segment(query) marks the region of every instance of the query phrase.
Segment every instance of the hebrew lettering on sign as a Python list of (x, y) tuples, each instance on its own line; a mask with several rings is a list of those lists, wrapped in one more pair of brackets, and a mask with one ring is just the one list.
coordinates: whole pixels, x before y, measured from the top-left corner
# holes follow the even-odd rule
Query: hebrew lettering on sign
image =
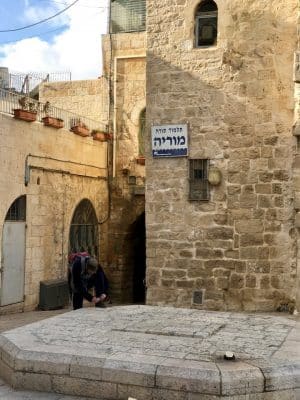
[(188, 152), (187, 144), (188, 140), (187, 133), (187, 125), (165, 125), (163, 126), (153, 126), (151, 131), (152, 135), (152, 153), (154, 157), (170, 157), (187, 156)]
[(157, 146), (157, 141), (159, 143), (158, 146), (162, 145), (161, 144), (161, 138), (157, 138), (157, 136), (154, 140), (154, 146)]

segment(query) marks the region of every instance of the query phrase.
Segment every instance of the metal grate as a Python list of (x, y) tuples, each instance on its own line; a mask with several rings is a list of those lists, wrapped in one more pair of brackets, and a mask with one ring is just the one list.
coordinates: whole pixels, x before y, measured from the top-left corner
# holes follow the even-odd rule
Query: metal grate
[(205, 201), (209, 200), (209, 194), (208, 171), (208, 160), (204, 159), (193, 159), (189, 161), (189, 200), (200, 200)]
[(131, 32), (146, 31), (146, 0), (111, 0), (111, 11), (110, 32), (112, 33)]
[(69, 243), (70, 247), (70, 253), (73, 253), (85, 251), (94, 256), (98, 256), (98, 223), (96, 214), (93, 206), (89, 200), (85, 199), (80, 202), (75, 211), (71, 222)]
[(25, 221), (26, 219), (26, 196), (22, 196), (18, 198), (17, 198), (11, 206), (8, 211), (5, 220), (8, 221)]

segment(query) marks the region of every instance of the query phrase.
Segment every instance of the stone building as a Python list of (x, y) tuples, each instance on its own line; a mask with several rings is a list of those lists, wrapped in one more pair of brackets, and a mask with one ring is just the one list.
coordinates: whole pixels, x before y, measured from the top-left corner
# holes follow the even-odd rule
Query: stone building
[[(299, 89), (295, 108), (295, 85), (293, 79), (294, 55), (298, 47), (297, 29), (299, 8), (297, 0), (280, 1), (198, 0), (163, 1), (149, 0), (147, 4), (147, 77), (146, 206), (147, 224), (147, 303), (225, 310), (286, 310), (300, 305), (299, 282), (299, 159), (296, 136), (298, 127), (292, 129), (298, 116)], [(178, 129), (182, 129), (185, 146), (181, 146), (176, 137)], [(297, 65), (295, 81), (299, 80)]]
[[(37, 287), (40, 280), (60, 277), (73, 239), (72, 217), (88, 213), (81, 210), (75, 213), (77, 194), (68, 189), (76, 187), (80, 193), (85, 192), (94, 210), (94, 220), (98, 227), (97, 252), (110, 280), (113, 299), (124, 302), (140, 302), (210, 309), (263, 311), (299, 308), (298, 228), (300, 224), (300, 169), (297, 139), (300, 135), (299, 111), (298, 24), (298, 4), (296, 0), (282, 1), (172, 0), (113, 0), (110, 12), (110, 33), (103, 37), (103, 77), (89, 81), (45, 83), (40, 88), (40, 100), (93, 119), (96, 127), (108, 126), (109, 140), (101, 143), (76, 137), (67, 131), (65, 138), (70, 141), (66, 159), (62, 157), (63, 140), (59, 132), (53, 132), (53, 141), (49, 143), (42, 135), (32, 138), (33, 132), (46, 129), (35, 123), (19, 143), (18, 170), (22, 171), (28, 153), (41, 152), (49, 164), (48, 170), (40, 164), (31, 171), (31, 184), (24, 188), (22, 173), (18, 175), (15, 191), (8, 190), (8, 178), (3, 178), (6, 203), (1, 204), (2, 221), (16, 198), (26, 195), (28, 214), (32, 215), (33, 204), (43, 204), (42, 214), (29, 225), (41, 224), (46, 233), (34, 240), (25, 254), (34, 274), (26, 279), (25, 291), (33, 299), (25, 303), (33, 305), (37, 299)], [(95, 170), (91, 170), (92, 177), (77, 177), (69, 171), (70, 165), (52, 165), (53, 159), (66, 161), (75, 157), (79, 165), (71, 169), (86, 171), (86, 165), (100, 168), (107, 180), (101, 178), (93, 185)], [(20, 123), (3, 116), (15, 129), (8, 127), (5, 134), (13, 130), (15, 136), (22, 129)], [(55, 267), (48, 261), (41, 261), (50, 252), (55, 252)], [(6, 162), (8, 169), (14, 153), (11, 148)], [(57, 206), (54, 212), (48, 205), (55, 202)], [(147, 180), (145, 193), (145, 158)], [(45, 174), (48, 184), (42, 185)]]
[[(102, 235), (102, 222), (106, 220), (108, 212), (107, 143), (94, 140), (91, 136), (81, 137), (70, 131), (70, 121), (79, 117), (75, 114), (60, 112), (65, 125), (61, 130), (46, 126), (42, 123), (43, 110), (39, 109), (36, 122), (29, 122), (15, 118), (11, 115), (14, 108), (20, 108), (21, 97), (15, 94), (0, 90), (0, 155), (1, 162), (0, 183), (0, 219), (1, 223), (0, 236), (1, 250), (0, 313), (33, 309), (39, 304), (40, 282), (65, 279), (67, 270), (68, 254), (83, 247), (95, 254), (99, 254), (100, 242)], [(53, 108), (56, 113), (61, 111)], [(32, 99), (32, 104), (38, 105)], [(87, 119), (82, 120), (88, 124)]]

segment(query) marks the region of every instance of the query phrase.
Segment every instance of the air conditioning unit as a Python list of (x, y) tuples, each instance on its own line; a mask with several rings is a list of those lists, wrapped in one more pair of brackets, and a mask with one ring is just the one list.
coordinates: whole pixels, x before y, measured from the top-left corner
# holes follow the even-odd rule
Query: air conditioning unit
[(52, 310), (62, 308), (69, 304), (69, 289), (67, 280), (62, 279), (58, 280), (40, 281), (40, 289), (39, 308), (42, 310)]

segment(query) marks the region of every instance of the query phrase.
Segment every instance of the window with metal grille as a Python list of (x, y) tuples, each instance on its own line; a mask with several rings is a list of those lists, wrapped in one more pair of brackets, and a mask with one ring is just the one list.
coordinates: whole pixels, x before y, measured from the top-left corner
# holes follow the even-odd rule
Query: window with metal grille
[(137, 32), (146, 30), (146, 0), (111, 0), (110, 25), (110, 33), (131, 32)]
[(72, 219), (70, 228), (69, 241), (69, 252), (74, 253), (83, 251), (87, 251), (89, 254), (97, 256), (98, 254), (98, 223), (96, 214), (94, 208), (92, 204), (88, 199), (84, 199), (79, 203), (74, 212)]
[(207, 159), (193, 159), (189, 161), (189, 200), (196, 200), (205, 201), (209, 200), (209, 194), (208, 171), (208, 164), (209, 164)]
[(216, 44), (217, 38), (218, 10), (217, 6), (214, 1), (210, 0), (205, 0), (200, 3), (197, 9), (195, 19), (195, 47), (203, 47), (212, 46)]
[(16, 199), (7, 212), (5, 220), (8, 221), (25, 221), (26, 219), (26, 196), (20, 196), (20, 197)]

